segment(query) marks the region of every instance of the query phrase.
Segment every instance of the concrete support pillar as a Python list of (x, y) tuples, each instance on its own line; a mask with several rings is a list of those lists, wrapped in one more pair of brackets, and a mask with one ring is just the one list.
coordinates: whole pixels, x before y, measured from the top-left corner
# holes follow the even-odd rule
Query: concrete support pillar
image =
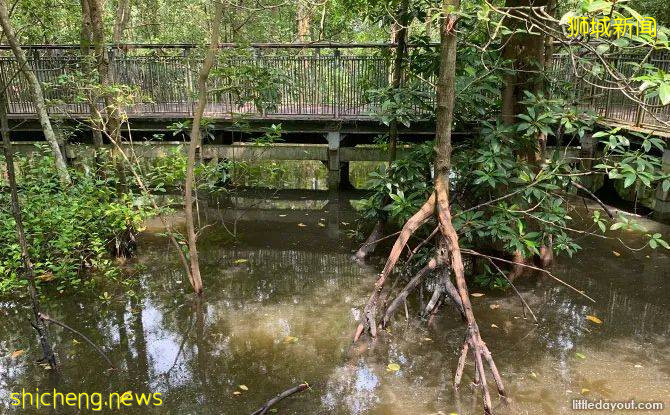
[[(585, 134), (580, 141), (581, 145), (579, 153), (579, 157), (585, 159), (581, 161), (583, 170), (590, 170), (594, 164), (593, 161), (596, 155), (597, 145), (598, 140), (591, 135), (593, 134)], [(598, 188), (602, 186), (603, 181), (603, 177), (597, 177), (593, 175), (583, 176), (581, 180), (583, 185), (592, 192), (595, 192)]]
[(340, 188), (341, 178), (340, 151), (340, 147), (342, 136), (340, 132), (334, 131), (336, 132), (328, 132), (326, 136), (328, 144), (328, 158), (327, 163), (328, 173), (327, 182), (329, 190), (337, 190)]
[[(659, 220), (666, 221), (670, 221), (670, 190), (663, 192), (662, 183), (659, 183), (655, 192), (654, 211), (654, 217)], [(670, 173), (670, 149), (666, 149), (663, 155), (662, 164), (662, 169), (664, 173)]]

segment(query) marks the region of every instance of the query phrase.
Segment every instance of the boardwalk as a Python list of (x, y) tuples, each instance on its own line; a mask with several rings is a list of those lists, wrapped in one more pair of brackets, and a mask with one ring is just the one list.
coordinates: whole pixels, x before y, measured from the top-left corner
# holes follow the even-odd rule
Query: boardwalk
[[(325, 122), (350, 121), (371, 121), (376, 104), (370, 99), (369, 91), (389, 86), (391, 62), (388, 51), (391, 45), (269, 45), (265, 44), (243, 49), (224, 48), (211, 77), (209, 102), (204, 115), (216, 120), (229, 120), (241, 117), (273, 121), (290, 120)], [(200, 60), (195, 49), (189, 45), (143, 45), (129, 51), (110, 53), (110, 71), (113, 83), (131, 86), (134, 100), (125, 107), (129, 117), (135, 119), (177, 119), (191, 117), (195, 104), (195, 86)], [(565, 59), (558, 54), (554, 62), (555, 79), (566, 82), (572, 99), (584, 109), (593, 110), (606, 122), (644, 131), (655, 131), (670, 136), (670, 106), (660, 107), (656, 97), (647, 101), (654, 107), (650, 114), (618, 91), (598, 88), (574, 74)], [(42, 83), (52, 114), (86, 118), (90, 111), (87, 104), (76, 95), (74, 84), (82, 74), (82, 65), (75, 46), (27, 46), (31, 65)], [(25, 80), (16, 75), (18, 67), (6, 48), (0, 56), (0, 76), (8, 85), (9, 115), (14, 118), (35, 118), (35, 112)], [(427, 118), (433, 111), (435, 96), (432, 79), (419, 84), (425, 97), (422, 104), (414, 107), (418, 115)], [(650, 58), (650, 63), (670, 73), (670, 56), (666, 53), (659, 53)], [(627, 68), (627, 63), (637, 60), (636, 56), (619, 56), (614, 58), (616, 67)]]

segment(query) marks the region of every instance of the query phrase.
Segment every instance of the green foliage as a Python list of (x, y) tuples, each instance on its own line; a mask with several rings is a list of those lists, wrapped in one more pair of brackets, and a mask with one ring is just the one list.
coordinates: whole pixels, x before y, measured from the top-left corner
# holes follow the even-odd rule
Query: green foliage
[[(153, 213), (143, 199), (128, 193), (118, 194), (114, 186), (115, 179), (103, 179), (94, 175), (72, 170), (73, 186), (61, 190), (53, 161), (44, 148), (42, 153), (17, 160), (20, 174), (19, 193), (24, 225), (38, 282), (52, 284), (60, 291), (91, 283), (90, 275), (97, 272), (107, 277), (116, 276), (117, 269), (109, 253), (129, 242), (130, 235), (141, 230), (141, 222)], [(21, 275), (22, 266), (14, 220), (9, 209), (9, 192), (3, 192), (0, 196), (4, 209), (0, 210), (0, 294), (10, 293), (28, 283)]]
[[(220, 57), (218, 65), (211, 72), (211, 77), (219, 84), (214, 93), (228, 94), (240, 110), (247, 104), (252, 104), (261, 113), (276, 110), (281, 100), (282, 85), (286, 85), (290, 78), (284, 75), (279, 69), (262, 65), (242, 50), (236, 49), (230, 52), (224, 53)], [(288, 84), (287, 89), (292, 88)]]
[(433, 142), (414, 146), (405, 157), (395, 160), (388, 170), (383, 167), (370, 174), (370, 179), (366, 187), (370, 188), (374, 193), (365, 200), (361, 207), (363, 216), (372, 221), (389, 219), (399, 225), (405, 222), (421, 205), (432, 189), (431, 176), (431, 164), (433, 152)]

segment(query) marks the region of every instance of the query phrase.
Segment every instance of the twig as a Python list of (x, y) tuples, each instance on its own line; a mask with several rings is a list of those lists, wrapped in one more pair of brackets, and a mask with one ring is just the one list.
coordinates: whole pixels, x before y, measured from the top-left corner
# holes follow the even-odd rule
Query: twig
[(538, 267), (533, 266), (518, 262), (512, 261), (497, 257), (486, 255), (473, 250), (465, 249), (461, 249), (461, 252), (471, 255), (479, 256), (492, 259), (503, 262), (539, 271), (547, 275), (558, 282), (564, 285), (578, 293), (594, 303), (597, 303), (594, 299), (589, 296), (568, 283), (558, 278), (548, 271)]
[(528, 304), (512, 282), (507, 276), (494, 261), (490, 258), (486, 258), (499, 272), (503, 277), (510, 285), (520, 299), (522, 303), (528, 310), (536, 323), (539, 321)]
[(79, 331), (71, 327), (66, 324), (54, 319), (47, 315), (43, 313), (39, 313), (39, 317), (43, 320), (52, 323), (73, 333), (79, 336), (83, 339), (101, 355), (107, 362), (112, 369), (116, 370), (116, 367), (114, 365), (104, 352), (86, 336)]
[(260, 408), (250, 415), (262, 415), (266, 414), (269, 409), (274, 405), (286, 398), (292, 395), (303, 391), (310, 388), (309, 384), (305, 382), (284, 391), (274, 397), (268, 401)]
[(602, 207), (610, 218), (610, 219), (614, 219), (614, 216), (606, 205), (593, 193), (585, 187), (580, 184), (573, 181), (571, 181), (571, 184), (578, 189), (586, 193)]

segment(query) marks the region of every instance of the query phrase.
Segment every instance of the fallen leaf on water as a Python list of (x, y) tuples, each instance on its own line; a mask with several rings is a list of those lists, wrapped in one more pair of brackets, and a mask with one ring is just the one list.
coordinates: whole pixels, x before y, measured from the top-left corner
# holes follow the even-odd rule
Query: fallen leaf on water
[(587, 314), (586, 319), (591, 321), (597, 324), (602, 324), (602, 319), (601, 321), (598, 317), (590, 315), (588, 315)]
[(530, 373), (531, 377), (536, 378), (537, 378), (537, 374), (534, 372), (532, 372)]
[(246, 391), (250, 390), (249, 389), (246, 385), (242, 384), (243, 385), (239, 385), (239, 389)]
[(387, 365), (387, 370), (392, 371), (396, 371), (400, 370), (400, 366), (398, 364), (394, 363), (391, 363)]
[(233, 395), (240, 395), (243, 393), (239, 391), (235, 391), (234, 390)]
[(495, 324), (491, 324), (491, 327), (493, 328), (497, 328), (499, 327)]
[(492, 304), (488, 307), (490, 307), (490, 309), (497, 309), (501, 306), (498, 304)]
[(298, 225), (296, 226), (302, 227), (306, 227), (307, 225), (303, 223), (298, 223)]
[(246, 259), (238, 259), (233, 262), (233, 263), (237, 265), (238, 264), (240, 264), (248, 262), (248, 260)]
[(326, 225), (320, 222), (319, 221), (318, 226), (323, 227), (327, 226)]
[(474, 297), (481, 297), (485, 295), (486, 294), (475, 292), (477, 293), (471, 293), (471, 296)]
[(20, 349), (15, 351), (11, 354), (11, 358), (13, 358), (14, 359), (19, 357), (25, 353), (26, 352), (22, 349)]
[(576, 355), (575, 356), (581, 359), (586, 359), (586, 356), (583, 354), (578, 352), (574, 354)]
[(635, 368), (643, 368), (643, 366), (639, 364), (634, 365)]
[(298, 341), (298, 338), (293, 336), (286, 336), (283, 341), (285, 343), (294, 343)]
[(426, 341), (432, 341), (432, 339), (428, 337), (424, 337), (423, 340)]
[(581, 391), (582, 395), (583, 394), (590, 392), (590, 390), (586, 388), (582, 388)]
[(613, 254), (618, 257), (621, 255), (620, 253), (616, 251), (612, 251)]
[(345, 226), (349, 225), (349, 223), (347, 222), (341, 222), (341, 224)]
[(277, 216), (281, 217), (285, 217), (288, 215), (284, 214), (280, 214)]

